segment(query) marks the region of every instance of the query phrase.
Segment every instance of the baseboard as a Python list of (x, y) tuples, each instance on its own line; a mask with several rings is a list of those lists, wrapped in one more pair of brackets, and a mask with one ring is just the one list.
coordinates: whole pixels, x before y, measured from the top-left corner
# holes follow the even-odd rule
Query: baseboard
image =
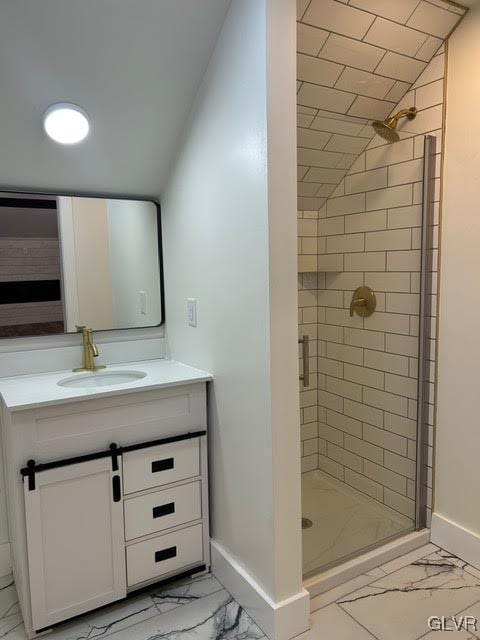
[(465, 528), (460, 525), (437, 513), (433, 513), (432, 517), (431, 532), (431, 541), (435, 544), (445, 549), (473, 566), (480, 569), (480, 534), (474, 532)]
[(4, 576), (10, 574), (12, 571), (10, 544), (8, 543), (0, 544), (0, 576)]
[(274, 602), (241, 566), (228, 553), (220, 544), (212, 539), (211, 549), (212, 572), (215, 576), (256, 623), (270, 640), (289, 640), (309, 629), (310, 605), (309, 593), (303, 589), (297, 594), (289, 599), (278, 602)]

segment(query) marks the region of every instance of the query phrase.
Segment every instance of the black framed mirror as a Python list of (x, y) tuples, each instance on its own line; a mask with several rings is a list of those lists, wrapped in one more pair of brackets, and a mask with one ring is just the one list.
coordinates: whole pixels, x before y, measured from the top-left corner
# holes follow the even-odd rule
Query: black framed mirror
[(77, 325), (85, 325), (96, 331), (154, 327), (164, 323), (163, 273), (160, 206), (156, 201), (149, 200), (64, 194), (22, 193), (0, 192), (0, 338), (75, 333)]

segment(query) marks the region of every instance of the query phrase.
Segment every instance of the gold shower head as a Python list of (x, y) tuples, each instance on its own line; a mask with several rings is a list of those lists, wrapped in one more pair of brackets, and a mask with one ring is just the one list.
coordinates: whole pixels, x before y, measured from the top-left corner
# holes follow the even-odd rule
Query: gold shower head
[(399, 119), (405, 117), (411, 120), (415, 118), (417, 114), (417, 110), (414, 106), (410, 108), (402, 110), (393, 116), (390, 117), (383, 121), (374, 121), (372, 125), (376, 133), (389, 142), (397, 142), (400, 138), (398, 132), (396, 131)]

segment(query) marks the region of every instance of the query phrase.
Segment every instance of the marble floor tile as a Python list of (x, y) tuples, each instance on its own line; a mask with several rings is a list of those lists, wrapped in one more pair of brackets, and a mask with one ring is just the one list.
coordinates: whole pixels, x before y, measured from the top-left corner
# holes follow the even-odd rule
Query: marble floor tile
[(318, 570), (330, 564), (401, 533), (413, 530), (413, 522), (409, 519), (319, 470), (302, 474), (302, 516), (312, 521), (313, 526), (302, 531), (303, 549), (303, 573), (307, 574)]
[(182, 607), (154, 617), (117, 632), (111, 636), (111, 640), (218, 640), (259, 640), (266, 637), (263, 633), (239, 605), (235, 601), (226, 590), (222, 590), (189, 603)]
[[(49, 640), (94, 640), (107, 637), (111, 640), (187, 640), (191, 638), (197, 640), (258, 640), (265, 637), (263, 633), (210, 573), (162, 586), (85, 615), (57, 627), (48, 635)], [(15, 590), (11, 577), (9, 582), (5, 581), (4, 592), (8, 592), (8, 598), (3, 597), (0, 585), (0, 602), (11, 604), (13, 588), (15, 611), (0, 617), (0, 640), (26, 640), (23, 622), (19, 613)]]
[(414, 640), (429, 632), (427, 621), (430, 616), (451, 616), (480, 600), (480, 579), (464, 570), (465, 563), (440, 549), (424, 558), (419, 558), (406, 566), (337, 601), (340, 606), (374, 635), (381, 640)]
[(336, 604), (332, 604), (313, 613), (311, 617), (311, 626), (310, 630), (299, 636), (295, 640), (375, 640), (374, 636), (364, 628)]

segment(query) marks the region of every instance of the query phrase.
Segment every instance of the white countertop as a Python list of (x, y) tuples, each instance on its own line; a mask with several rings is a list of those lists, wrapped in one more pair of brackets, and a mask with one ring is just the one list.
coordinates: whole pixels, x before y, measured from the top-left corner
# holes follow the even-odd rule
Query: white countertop
[(82, 400), (101, 398), (138, 392), (209, 381), (213, 379), (211, 374), (173, 360), (159, 359), (153, 360), (112, 365), (101, 371), (106, 373), (134, 371), (140, 371), (146, 373), (145, 377), (126, 383), (114, 385), (84, 388), (64, 387), (57, 384), (61, 380), (75, 376), (86, 376), (92, 373), (79, 373), (75, 374), (70, 370), (19, 376), (8, 378), (0, 378), (0, 394), (6, 407), (11, 411), (23, 410)]

